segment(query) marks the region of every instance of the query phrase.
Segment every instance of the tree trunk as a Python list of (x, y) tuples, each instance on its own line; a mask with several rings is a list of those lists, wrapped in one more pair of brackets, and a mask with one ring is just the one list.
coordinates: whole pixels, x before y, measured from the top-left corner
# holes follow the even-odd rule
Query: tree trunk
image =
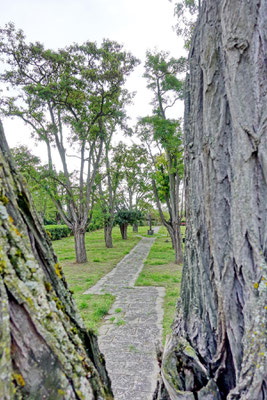
[(62, 220), (60, 215), (57, 211), (56, 214), (56, 222), (58, 225), (62, 224)]
[(133, 225), (133, 232), (138, 232), (138, 225), (139, 224), (135, 223)]
[(31, 198), (15, 168), (3, 132), (2, 125), (0, 125), (0, 279), (0, 335), (1, 339), (0, 362), (0, 398), (4, 400), (21, 399), (74, 399), (113, 399), (103, 357), (99, 351), (96, 337), (86, 329), (74, 302), (60, 265), (53, 251), (51, 243), (41, 224)]
[(181, 236), (180, 227), (179, 223), (174, 225), (174, 238), (173, 242), (175, 253), (175, 263), (178, 264), (182, 264), (183, 262), (183, 256), (182, 243)]
[(87, 261), (87, 256), (85, 244), (85, 234), (86, 232), (84, 228), (78, 227), (73, 230), (75, 242), (76, 264), (77, 263), (86, 263)]
[[(170, 216), (170, 221), (166, 221), (164, 214), (163, 214), (158, 194), (155, 182), (153, 179), (152, 182), (154, 195), (156, 199), (157, 206), (162, 224), (166, 227), (167, 230), (170, 235), (172, 242), (172, 246), (175, 251), (175, 263), (178, 264), (182, 264), (183, 262), (183, 254), (181, 236), (180, 224), (180, 220), (179, 216), (177, 216), (176, 221), (171, 220)], [(171, 215), (172, 211), (170, 207), (168, 207), (169, 209), (169, 215)]]
[(266, 53), (267, 47), (267, 0), (246, 1), (236, 0), (207, 0), (203, 2), (200, 18), (191, 44), (190, 59), (190, 74), (187, 79), (185, 98), (185, 170), (187, 239), (180, 300), (171, 338), (166, 344), (163, 357), (162, 378), (171, 399), (193, 399), (262, 400), (267, 398), (266, 385), (265, 336), (264, 327), (266, 320), (264, 307), (266, 286), (267, 230), (267, 151), (266, 147), (267, 73)]
[(120, 229), (122, 238), (123, 240), (127, 240), (127, 229), (128, 225), (129, 224), (125, 223), (121, 225), (120, 224)]
[(104, 228), (105, 242), (106, 248), (113, 248), (112, 235), (112, 231), (113, 225), (106, 225), (105, 223)]
[(180, 227), (179, 228), (178, 224), (173, 224), (171, 225), (167, 223), (167, 225), (164, 224), (166, 227), (170, 235), (172, 242), (172, 246), (175, 252), (175, 263), (178, 264), (182, 264), (183, 262), (183, 255), (181, 238)]

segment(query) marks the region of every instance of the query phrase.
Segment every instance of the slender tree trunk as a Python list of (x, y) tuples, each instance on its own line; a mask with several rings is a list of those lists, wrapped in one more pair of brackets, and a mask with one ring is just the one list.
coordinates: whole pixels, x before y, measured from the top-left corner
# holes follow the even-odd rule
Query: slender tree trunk
[(96, 336), (87, 330), (74, 302), (60, 265), (53, 251), (52, 245), (41, 224), (31, 198), (20, 177), (11, 158), (3, 132), (2, 125), (0, 125), (0, 280), (0, 334), (1, 340), (0, 349), (0, 400), (33, 399), (78, 400), (113, 399), (103, 357), (98, 348)]
[[(178, 264), (182, 264), (183, 262), (183, 254), (181, 238), (181, 232), (180, 230), (179, 217), (177, 222), (170, 222), (165, 219), (161, 206), (157, 190), (154, 179), (152, 182), (153, 186), (153, 190), (156, 200), (157, 205), (159, 212), (160, 218), (162, 223), (166, 228), (168, 232), (170, 235), (172, 242), (172, 246), (175, 251), (175, 263)], [(169, 212), (171, 213), (172, 211), (170, 208)]]
[(120, 224), (120, 229), (121, 235), (123, 240), (127, 240), (127, 231), (128, 225), (129, 224), (125, 223), (121, 225)]
[(180, 229), (177, 229), (177, 224), (172, 224), (172, 225), (167, 223), (166, 225), (164, 224), (166, 226), (171, 238), (172, 242), (172, 246), (175, 252), (175, 263), (178, 264), (182, 264), (183, 262), (183, 255), (181, 239)]
[(181, 204), (181, 210), (180, 212), (181, 220), (184, 216), (184, 197), (185, 185), (183, 180), (182, 186), (183, 185), (182, 189)]
[(139, 224), (135, 223), (133, 225), (133, 232), (138, 232), (138, 225)]
[(113, 224), (111, 225), (105, 224), (104, 227), (105, 242), (106, 248), (113, 248), (112, 236), (112, 232)]
[(61, 220), (62, 222), (60, 214), (57, 212), (56, 213), (56, 223), (59, 225), (62, 223)]
[(174, 241), (173, 241), (175, 253), (175, 263), (178, 264), (182, 264), (183, 262), (183, 256), (182, 245), (180, 229), (179, 223), (175, 223), (174, 226), (173, 232), (174, 234)]
[(78, 227), (73, 230), (75, 243), (76, 262), (79, 263), (86, 263), (87, 261), (87, 257), (85, 243), (85, 233), (86, 233), (85, 229), (81, 227)]
[(267, 128), (266, 121), (267, 99), (267, 65), (266, 60), (267, 38), (266, 32), (267, 20), (267, 0), (246, 1), (240, 0), (205, 0), (202, 5), (200, 17), (191, 46), (190, 57), (190, 74), (187, 79), (185, 95), (185, 168), (187, 237), (180, 299), (171, 337), (166, 344), (163, 356), (162, 379), (171, 399), (254, 400), (267, 400), (266, 361), (264, 354), (266, 350), (266, 309), (267, 239)]

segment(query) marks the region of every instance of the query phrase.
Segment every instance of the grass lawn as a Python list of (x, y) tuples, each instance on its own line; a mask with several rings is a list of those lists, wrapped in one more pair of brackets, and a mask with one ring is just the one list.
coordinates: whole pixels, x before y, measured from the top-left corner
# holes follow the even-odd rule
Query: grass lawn
[[(113, 269), (122, 258), (137, 244), (140, 239), (140, 235), (147, 236), (147, 231), (148, 227), (139, 227), (139, 233), (132, 232), (132, 227), (128, 227), (128, 240), (122, 240), (118, 226), (113, 229), (113, 248), (108, 250), (105, 246), (103, 229), (86, 235), (86, 248), (89, 261), (85, 264), (75, 264), (74, 238), (70, 237), (52, 242), (56, 253), (63, 268), (64, 273), (70, 287), (74, 293), (74, 298), (79, 309), (84, 319), (87, 328), (96, 331), (100, 326), (103, 318), (108, 312), (116, 297), (109, 294), (101, 295), (83, 295), (84, 291), (96, 284), (96, 282)], [(171, 240), (165, 228), (161, 227), (159, 233), (155, 235), (157, 239), (151, 249), (143, 269), (136, 282), (136, 286), (161, 286), (166, 288), (166, 294), (164, 300), (163, 335), (164, 343), (167, 334), (171, 333), (171, 326), (174, 316), (177, 299), (179, 295), (182, 270), (182, 266), (178, 266), (173, 263), (174, 257), (174, 250), (172, 249)], [(181, 227), (184, 235), (185, 227)]]
[(74, 238), (70, 237), (55, 241), (53, 241), (53, 246), (61, 264), (67, 281), (74, 294), (75, 301), (84, 319), (87, 328), (97, 332), (97, 328), (101, 325), (102, 318), (107, 313), (115, 299), (114, 296), (108, 294), (102, 295), (83, 295), (83, 292), (96, 283), (102, 277), (112, 270), (123, 257), (137, 244), (140, 239), (138, 235), (147, 233), (147, 227), (140, 227), (138, 233), (133, 233), (131, 225), (128, 228), (128, 240), (122, 240), (118, 226), (113, 229), (113, 249), (108, 249), (105, 247), (103, 230), (93, 232), (86, 234), (86, 248), (89, 261), (85, 264), (75, 264)]
[[(165, 342), (166, 337), (171, 331), (171, 325), (173, 321), (177, 300), (179, 296), (182, 271), (182, 267), (173, 263), (175, 257), (170, 238), (167, 234), (167, 230), (163, 227), (161, 227), (156, 240), (151, 249), (143, 269), (136, 282), (136, 286), (158, 286), (165, 287), (166, 293), (163, 306), (164, 310), (163, 325), (163, 341)], [(181, 227), (183, 236), (185, 231), (185, 227)]]

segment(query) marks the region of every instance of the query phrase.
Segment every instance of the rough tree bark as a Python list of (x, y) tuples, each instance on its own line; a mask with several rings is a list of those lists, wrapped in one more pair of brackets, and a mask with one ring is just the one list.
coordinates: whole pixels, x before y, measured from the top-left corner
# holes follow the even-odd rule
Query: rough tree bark
[(76, 262), (79, 263), (86, 263), (87, 261), (87, 256), (85, 243), (85, 239), (86, 229), (83, 227), (78, 226), (73, 229), (74, 238), (75, 242), (75, 246)]
[(112, 392), (103, 357), (98, 348), (96, 337), (86, 329), (73, 301), (71, 293), (66, 283), (62, 270), (52, 249), (51, 242), (43, 229), (28, 192), (16, 170), (7, 146), (2, 127), (0, 124), (0, 339), (0, 398), (4, 400), (17, 399), (49, 399), (53, 400), (68, 399), (113, 399)]
[(123, 240), (127, 240), (127, 233), (128, 223), (124, 223), (120, 225), (120, 228), (121, 236)]
[[(185, 167), (187, 239), (180, 301), (171, 337), (165, 346), (161, 376), (171, 399), (192, 399), (262, 400), (267, 398), (266, 385), (266, 338), (265, 334), (266, 310), (264, 303), (266, 298), (267, 218), (267, 34), (267, 0), (246, 1), (242, 0), (205, 0), (203, 4), (190, 51), (190, 73), (187, 79), (185, 101)], [(160, 387), (156, 398), (163, 398), (164, 390)]]
[(113, 248), (112, 233), (113, 226), (113, 222), (110, 224), (108, 224), (108, 223), (104, 225), (104, 230), (105, 242), (106, 248)]

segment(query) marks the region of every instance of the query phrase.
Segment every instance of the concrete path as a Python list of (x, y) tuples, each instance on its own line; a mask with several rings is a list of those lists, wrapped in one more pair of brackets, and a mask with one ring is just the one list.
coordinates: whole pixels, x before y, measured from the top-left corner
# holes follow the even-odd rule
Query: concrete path
[[(134, 287), (135, 282), (143, 266), (155, 238), (142, 238), (127, 256), (108, 274), (99, 281), (96, 285), (84, 293), (89, 294), (100, 294), (109, 293), (116, 296), (116, 300), (99, 331), (99, 344), (101, 352), (105, 355), (108, 373), (111, 379), (115, 400), (152, 400), (153, 393), (156, 387), (156, 380), (158, 372), (158, 367), (156, 358), (155, 343), (162, 341), (162, 320), (163, 314), (162, 305), (165, 292), (165, 288), (149, 287)], [(155, 228), (156, 233), (160, 228)]]

